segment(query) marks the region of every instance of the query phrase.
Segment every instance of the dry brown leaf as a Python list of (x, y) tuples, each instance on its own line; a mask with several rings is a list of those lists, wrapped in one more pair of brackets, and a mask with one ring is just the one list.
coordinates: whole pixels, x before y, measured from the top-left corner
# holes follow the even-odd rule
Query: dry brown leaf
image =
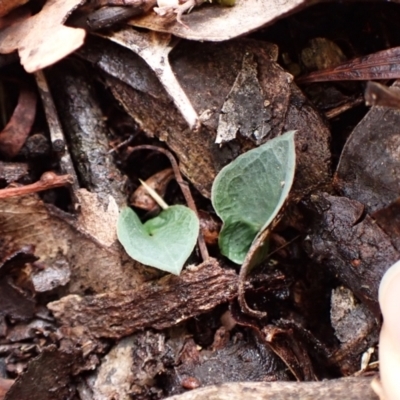
[(33, 72), (50, 65), (63, 58), (78, 48), (82, 45), (86, 34), (83, 29), (72, 28), (62, 25), (73, 10), (85, 2), (87, 0), (48, 0), (39, 13), (19, 23), (13, 25), (5, 29), (0, 32), (0, 53), (10, 53), (18, 49), (22, 64), (27, 72)]
[(0, 0), (0, 17), (2, 17), (6, 15), (11, 11), (16, 8), (28, 2), (28, 0)]
[(286, 16), (289, 12), (293, 12), (299, 8), (311, 3), (304, 0), (236, 0), (235, 6), (231, 7), (225, 7), (214, 5), (194, 8), (192, 12), (182, 17), (185, 26), (176, 21), (172, 22), (164, 17), (158, 15), (153, 11), (143, 16), (134, 18), (128, 22), (132, 25), (150, 29), (155, 31), (171, 33), (176, 36), (188, 39), (195, 40), (222, 41), (243, 35), (267, 24), (270, 24), (280, 17)]

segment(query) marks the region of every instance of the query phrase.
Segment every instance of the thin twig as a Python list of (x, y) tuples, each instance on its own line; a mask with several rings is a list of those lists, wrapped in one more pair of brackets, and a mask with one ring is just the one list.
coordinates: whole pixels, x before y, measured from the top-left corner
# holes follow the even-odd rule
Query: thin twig
[(59, 155), (60, 168), (63, 173), (68, 174), (73, 181), (71, 184), (71, 193), (72, 197), (76, 202), (75, 193), (79, 188), (78, 178), (69, 152), (61, 125), (51, 93), (45, 76), (42, 70), (40, 70), (34, 73), (38, 89), (42, 102), (46, 117), (46, 120), (48, 125), (53, 149), (55, 153)]
[(300, 236), (301, 235), (297, 235), (297, 236), (275, 249), (270, 253), (266, 256), (266, 259), (270, 258), (271, 256), (279, 251), (284, 248), (288, 246), (298, 239)]
[[(176, 181), (180, 187), (189, 208), (196, 213), (197, 216), (199, 217), (198, 211), (190, 191), (188, 184), (184, 181), (180, 172), (179, 167), (175, 158), (170, 151), (163, 148), (151, 145), (141, 145), (130, 148), (130, 152), (141, 150), (151, 150), (156, 151), (162, 153), (167, 156), (170, 162), (173, 169)], [(200, 230), (198, 238), (198, 242), (199, 248), (203, 261), (209, 260), (209, 254), (205, 242), (204, 238)]]
[(69, 175), (63, 175), (59, 176), (52, 172), (45, 172), (41, 177), (39, 181), (28, 185), (17, 187), (10, 187), (0, 190), (0, 199), (3, 199), (11, 197), (21, 196), (38, 192), (54, 188), (70, 185), (73, 183), (73, 178)]
[(129, 136), (129, 138), (124, 141), (120, 143), (116, 146), (109, 150), (108, 153), (111, 154), (118, 150), (122, 147), (127, 145), (133, 140), (134, 136), (133, 134)]

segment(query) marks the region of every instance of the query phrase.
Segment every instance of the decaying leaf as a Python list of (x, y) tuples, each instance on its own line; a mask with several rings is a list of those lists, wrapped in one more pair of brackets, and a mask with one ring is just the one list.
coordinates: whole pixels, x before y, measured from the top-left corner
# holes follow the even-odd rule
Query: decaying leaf
[(235, 5), (230, 7), (215, 5), (204, 5), (195, 9), (190, 13), (181, 17), (185, 25), (180, 24), (178, 21), (172, 23), (165, 18), (156, 14), (155, 12), (151, 12), (146, 15), (132, 19), (129, 24), (161, 32), (167, 32), (176, 36), (192, 40), (211, 41), (223, 41), (243, 35), (273, 22), (277, 19), (304, 6), (309, 3), (303, 0), (290, 0), (285, 2), (277, 0), (236, 0)]
[[(341, 155), (335, 176), (335, 186), (346, 196), (364, 204), (368, 212), (374, 212), (387, 206), (398, 198), (400, 190), (400, 170), (399, 159), (400, 137), (398, 133), (398, 128), (400, 121), (400, 110), (381, 107), (373, 107), (356, 127), (348, 139)], [(396, 83), (390, 90), (400, 92), (399, 87), (400, 83)]]
[(243, 58), (242, 67), (236, 78), (234, 83), (220, 111), (216, 141), (216, 143), (223, 143), (235, 139), (237, 134), (247, 137), (255, 139), (257, 143), (261, 143), (263, 139), (267, 137), (272, 128), (269, 122), (271, 118), (271, 109), (266, 104), (263, 97), (263, 91), (258, 80), (257, 64), (252, 53), (246, 53)]
[(0, 33), (0, 53), (6, 54), (18, 50), (22, 64), (27, 72), (33, 72), (50, 65), (63, 58), (81, 46), (85, 36), (85, 31), (82, 29), (66, 27), (63, 24), (72, 11), (85, 2), (85, 0), (48, 0), (45, 4), (40, 12), (21, 22), (4, 29)]

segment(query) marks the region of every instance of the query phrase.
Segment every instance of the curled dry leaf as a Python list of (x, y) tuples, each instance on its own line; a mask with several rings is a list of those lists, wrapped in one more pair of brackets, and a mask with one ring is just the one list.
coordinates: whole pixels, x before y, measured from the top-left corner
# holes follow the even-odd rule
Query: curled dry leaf
[(36, 97), (35, 93), (25, 88), (21, 88), (17, 105), (12, 116), (8, 123), (0, 134), (0, 153), (6, 157), (11, 158), (15, 157), (19, 152), (23, 146), (31, 130), (36, 114)]
[(62, 25), (73, 10), (86, 1), (84, 0), (48, 0), (41, 11), (33, 16), (19, 23), (13, 25), (5, 29), (0, 32), (0, 53), (5, 54), (18, 50), (22, 64), (27, 72), (33, 72), (50, 65), (63, 58), (81, 46), (85, 36), (85, 31), (81, 29), (72, 28)]
[(187, 14), (182, 17), (183, 25), (177, 21), (173, 22), (153, 12), (151, 12), (143, 16), (132, 19), (129, 23), (135, 26), (146, 28), (156, 31), (163, 32), (167, 32), (179, 37), (193, 40), (224, 41), (242, 35), (255, 30), (260, 27), (273, 22), (280, 17), (301, 7), (308, 3), (303, 0), (289, 0), (285, 1), (277, 0), (237, 0), (233, 7), (228, 7), (213, 5), (209, 6), (205, 5), (194, 9), (190, 14)]

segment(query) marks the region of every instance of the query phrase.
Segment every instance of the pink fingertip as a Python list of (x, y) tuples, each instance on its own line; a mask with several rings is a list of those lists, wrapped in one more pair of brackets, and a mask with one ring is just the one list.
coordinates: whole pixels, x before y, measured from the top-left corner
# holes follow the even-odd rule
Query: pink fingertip
[(387, 323), (390, 331), (395, 329), (400, 339), (400, 317), (399, 313), (400, 297), (400, 260), (391, 267), (386, 272), (381, 281), (379, 289), (379, 301), (385, 324)]
[[(390, 285), (391, 286), (390, 290), (395, 289), (391, 287), (395, 284), (397, 289), (400, 289), (400, 259), (388, 269), (383, 276), (383, 277), (379, 286), (379, 290), (378, 295), (379, 303), (382, 307), (383, 300)], [(399, 296), (400, 298), (400, 291)]]

